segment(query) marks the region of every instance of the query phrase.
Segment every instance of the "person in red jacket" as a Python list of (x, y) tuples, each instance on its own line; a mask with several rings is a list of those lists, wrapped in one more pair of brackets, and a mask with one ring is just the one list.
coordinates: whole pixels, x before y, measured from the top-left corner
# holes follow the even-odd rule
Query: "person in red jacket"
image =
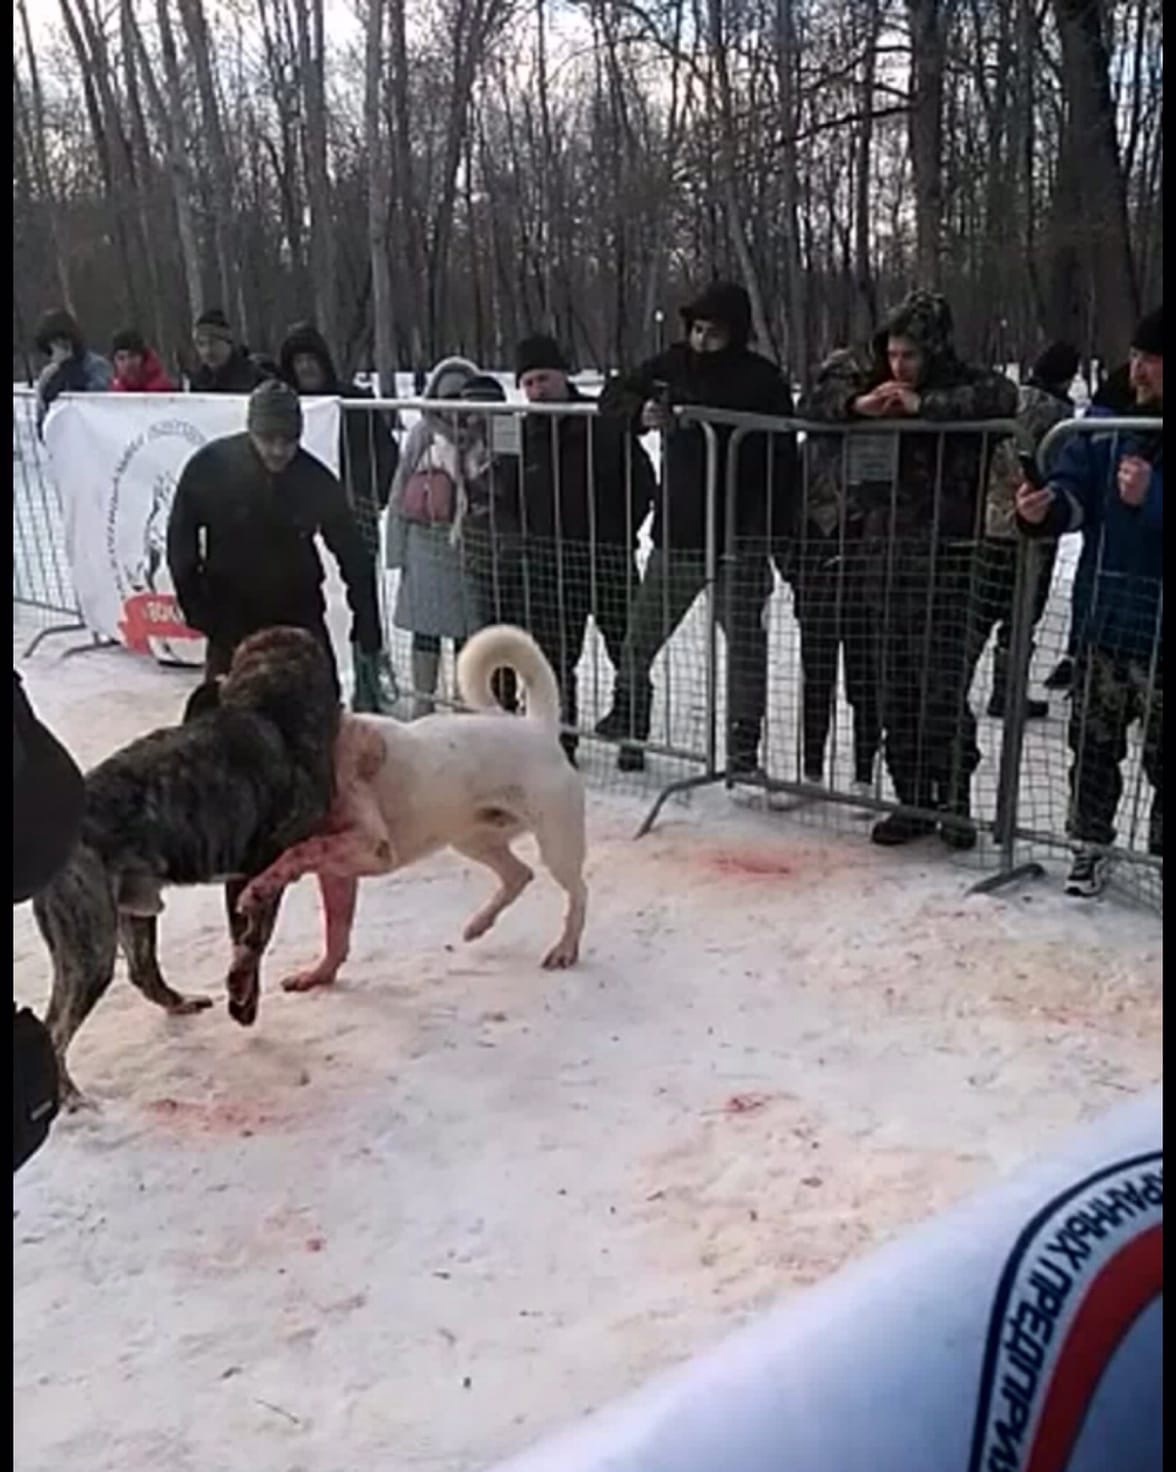
[(148, 346), (138, 329), (130, 328), (117, 332), (112, 343), (112, 356), (115, 372), (112, 388), (115, 392), (158, 393), (175, 392), (176, 388), (155, 351)]

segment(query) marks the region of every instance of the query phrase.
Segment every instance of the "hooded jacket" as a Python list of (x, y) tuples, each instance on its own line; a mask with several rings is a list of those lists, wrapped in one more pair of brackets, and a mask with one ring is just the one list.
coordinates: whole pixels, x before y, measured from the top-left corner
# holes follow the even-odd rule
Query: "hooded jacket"
[(918, 344), (924, 355), (918, 420), (945, 423), (943, 434), (880, 429), (876, 435), (853, 437), (813, 435), (809, 442), (809, 472), (806, 501), (807, 517), (829, 536), (844, 514), (847, 520), (861, 518), (866, 536), (914, 540), (975, 538), (981, 530), (980, 515), (992, 452), (999, 435), (948, 429), (951, 421), (1013, 420), (1018, 410), (1017, 387), (1006, 375), (962, 363), (954, 350), (952, 314), (944, 296), (917, 289), (885, 318), (868, 347), (838, 350), (824, 363), (802, 405), (803, 418), (831, 423), (864, 422), (852, 407), (857, 398), (892, 378), (886, 350), (890, 337), (901, 336)]
[[(341, 479), (354, 506), (368, 506), (373, 512), (387, 507), (392, 481), (399, 462), (399, 449), (392, 435), (388, 417), (382, 412), (345, 408), (340, 438)], [(278, 364), (280, 376), (302, 395), (294, 370), (294, 359), (301, 354), (311, 355), (320, 363), (325, 380), (321, 394), (349, 400), (373, 399), (373, 394), (355, 383), (340, 378), (325, 338), (312, 324), (300, 323), (290, 329), (280, 347)]]
[(87, 349), (79, 326), (72, 314), (63, 310), (47, 312), (40, 320), (35, 335), (35, 345), (44, 354), (49, 355), (54, 340), (67, 339), (73, 350), (70, 356), (60, 363), (49, 362), (38, 377), (35, 392), (37, 410), (36, 423), (39, 435), (50, 407), (62, 393), (101, 392), (111, 389), (113, 371), (108, 361)]
[[(1071, 596), (1075, 645), (1096, 647), (1115, 655), (1149, 663), (1158, 640), (1158, 666), (1162, 678), (1163, 482), (1162, 434), (1142, 430), (1138, 433), (1110, 431), (1072, 434), (1060, 444), (1048, 478), (1056, 496), (1042, 525), (1033, 526), (1018, 520), (1019, 529), (1032, 537), (1056, 537), (1081, 530), (1084, 540)], [(1140, 456), (1152, 466), (1152, 476), (1146, 499), (1139, 508), (1126, 505), (1117, 492), (1118, 464), (1127, 456)], [(1128, 417), (1113, 409), (1096, 406), (1089, 411), (1089, 419)], [(1134, 407), (1132, 415), (1159, 414), (1163, 411)]]
[(148, 347), (142, 354), (142, 373), (134, 379), (124, 377), (116, 373), (111, 386), (113, 392), (149, 393), (154, 392), (162, 393), (173, 392), (177, 389), (155, 351)]
[[(408, 480), (421, 465), (434, 442), (446, 451), (443, 458), (452, 463), (451, 472), (459, 482), (463, 479), (453, 443), (455, 426), (452, 415), (425, 412), (408, 432), (392, 482), (388, 505), (392, 516), (389, 526), (388, 551), (388, 566), (401, 566), (404, 557), (406, 528), (403, 517), (403, 501)], [(447, 389), (443, 397), (456, 399), (462, 386), (480, 373), (476, 365), (464, 358), (453, 356), (440, 361), (429, 374), (421, 398), (434, 400), (442, 398), (442, 388)], [(451, 534), (456, 538), (465, 501), (462, 486), (458, 484), (458, 520)]]
[[(601, 413), (625, 415), (634, 434), (642, 435), (641, 417), (645, 402), (667, 392), (670, 404), (786, 417), (793, 413), (792, 395), (779, 367), (750, 349), (751, 311), (747, 291), (734, 283), (716, 283), (681, 311), (687, 331), (695, 320), (720, 321), (730, 332), (730, 344), (719, 352), (698, 354), (686, 340), (677, 343), (628, 374), (608, 381), (600, 399)], [(785, 432), (770, 436), (753, 432), (742, 439), (735, 485), (734, 527), (737, 538), (780, 537), (790, 528), (795, 488), (795, 435)], [(661, 491), (657, 496), (653, 530), (653, 542), (673, 550), (703, 550), (706, 544), (707, 438), (699, 425), (683, 425), (666, 434)], [(719, 424), (715, 430), (718, 458), (716, 484), (717, 544), (722, 548), (726, 541), (728, 488), (726, 453), (732, 430)]]

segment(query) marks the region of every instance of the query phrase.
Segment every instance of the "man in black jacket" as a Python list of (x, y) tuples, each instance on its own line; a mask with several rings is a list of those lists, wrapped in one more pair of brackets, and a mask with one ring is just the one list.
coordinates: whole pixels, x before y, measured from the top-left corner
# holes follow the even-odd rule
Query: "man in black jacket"
[(193, 344), (200, 363), (190, 380), (191, 392), (245, 395), (266, 380), (276, 376), (277, 368), (272, 362), (250, 352), (248, 348), (238, 342), (224, 312), (217, 308), (206, 310), (195, 322), (193, 332)]
[(320, 534), (339, 565), (354, 618), (352, 640), (358, 646), (357, 675), (376, 660), (382, 645), (373, 561), (340, 483), (325, 465), (301, 448), (302, 412), (298, 397), (288, 385), (271, 379), (250, 395), (247, 431), (214, 440), (197, 451), (185, 465), (176, 490), (168, 527), (168, 566), (186, 622), (208, 636), (207, 678), (226, 673), (236, 645), (250, 634), (274, 625), (302, 626), (319, 638), (334, 664), (322, 592), (323, 568), (313, 539)]
[[(791, 391), (778, 366), (750, 350), (751, 312), (748, 293), (737, 284), (716, 282), (682, 311), (687, 337), (627, 376), (610, 381), (601, 398), (601, 410), (625, 415), (636, 433), (660, 430), (665, 434), (663, 476), (653, 527), (654, 548), (630, 621), (612, 709), (597, 728), (601, 736), (630, 739), (618, 753), (621, 769), (639, 769), (644, 760), (637, 743), (648, 738), (652, 701), (651, 666), (657, 654), (706, 585), (707, 442), (702, 428), (679, 424), (671, 411), (677, 405), (787, 417), (793, 410)], [(767, 638), (762, 611), (773, 586), (768, 547), (788, 535), (795, 481), (795, 435), (748, 434), (740, 445), (734, 505), (728, 506), (726, 465), (731, 429), (717, 425), (716, 540), (724, 571), (717, 600), (728, 648), (727, 771), (747, 775), (756, 769), (767, 688)]]
[[(516, 523), (521, 544), (525, 622), (556, 672), (560, 685), (565, 725), (575, 728), (578, 717), (576, 677), (589, 615), (593, 616), (614, 667), (619, 670), (631, 599), (639, 583), (635, 560), (636, 534), (653, 501), (657, 482), (645, 451), (615, 418), (532, 415), (523, 417), (518, 502), (507, 514)], [(516, 378), (528, 402), (539, 404), (581, 404), (589, 402), (570, 381), (568, 363), (554, 339), (537, 334), (522, 341), (516, 351)], [(574, 755), (577, 739), (568, 732), (563, 741), (569, 756)]]
[[(13, 904), (21, 903), (33, 897), (50, 882), (67, 861), (78, 836), (84, 804), (84, 786), (81, 774), (67, 751), (35, 715), (14, 670), (13, 827)], [(59, 1078), (52, 1042), (45, 1027), (29, 1009), (16, 1010), (14, 1005), (13, 1143), (15, 1172), (43, 1144), (59, 1106)]]
[[(373, 556), (379, 552), (378, 517), (387, 506), (391, 484), (398, 464), (399, 450), (386, 415), (372, 410), (344, 410), (340, 439), (341, 478)], [(341, 380), (325, 338), (310, 322), (300, 322), (290, 328), (279, 350), (280, 376), (302, 396), (330, 395), (347, 400), (372, 399), (372, 393), (352, 381)]]

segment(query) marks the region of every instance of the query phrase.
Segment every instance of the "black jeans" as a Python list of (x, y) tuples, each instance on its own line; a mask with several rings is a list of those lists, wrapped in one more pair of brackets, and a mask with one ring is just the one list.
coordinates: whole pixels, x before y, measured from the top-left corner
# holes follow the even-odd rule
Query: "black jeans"
[[(271, 626), (271, 622), (259, 623), (256, 629), (248, 629), (232, 635), (217, 634), (208, 637), (206, 652), (205, 679), (207, 683), (228, 672), (236, 647), (253, 633)], [(311, 619), (286, 619), (275, 621), (304, 629), (318, 640), (328, 659), (336, 694), (342, 693), (333, 646), (322, 615)]]

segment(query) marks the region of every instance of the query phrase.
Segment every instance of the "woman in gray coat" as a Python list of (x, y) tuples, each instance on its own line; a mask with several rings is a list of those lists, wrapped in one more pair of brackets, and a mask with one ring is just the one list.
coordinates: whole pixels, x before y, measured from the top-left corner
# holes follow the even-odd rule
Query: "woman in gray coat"
[[(433, 711), (443, 639), (451, 639), (457, 647), (482, 624), (476, 592), (463, 568), (459, 529), (463, 510), (464, 454), (458, 425), (453, 414), (425, 413), (407, 435), (390, 494), (387, 545), (388, 566), (401, 570), (393, 623), (412, 633), (411, 663), (414, 718)], [(427, 381), (424, 399), (457, 401), (464, 386), (480, 372), (473, 363), (453, 356), (437, 364)], [(419, 517), (419, 495), (414, 493), (413, 479), (427, 473), (442, 476), (452, 485), (452, 516), (430, 522)]]

